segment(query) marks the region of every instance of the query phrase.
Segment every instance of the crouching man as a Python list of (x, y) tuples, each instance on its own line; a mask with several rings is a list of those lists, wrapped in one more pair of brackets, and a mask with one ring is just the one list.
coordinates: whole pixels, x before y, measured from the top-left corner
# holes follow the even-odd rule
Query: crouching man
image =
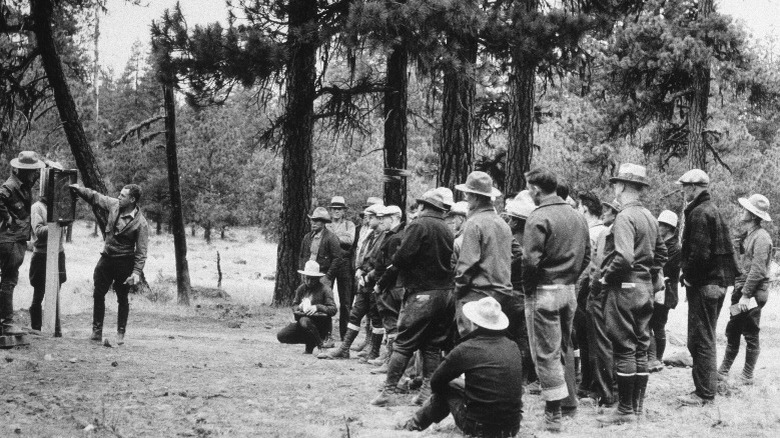
[[(433, 374), (431, 381), (432, 396), (403, 426), (404, 430), (419, 431), (443, 420), (451, 413), (457, 426), (464, 435), (487, 438), (514, 437), (518, 432), (521, 419), (522, 397), (522, 356), (515, 342), (508, 338), (505, 331), (509, 325), (508, 317), (501, 311), (500, 304), (492, 297), (486, 297), (476, 301), (465, 303), (462, 309), (463, 315), (473, 324), (473, 328), (449, 354)], [(456, 378), (465, 373), (465, 384)]]
[(279, 342), (287, 344), (305, 344), (305, 354), (312, 354), (316, 346), (320, 351), (323, 347), (323, 338), (330, 330), (332, 317), (336, 314), (337, 310), (331, 289), (322, 283), (321, 279), (325, 274), (320, 272), (320, 265), (315, 261), (306, 261), (303, 270), (297, 271), (302, 277), (302, 284), (296, 289), (293, 310), (296, 321), (281, 330), (277, 335)]

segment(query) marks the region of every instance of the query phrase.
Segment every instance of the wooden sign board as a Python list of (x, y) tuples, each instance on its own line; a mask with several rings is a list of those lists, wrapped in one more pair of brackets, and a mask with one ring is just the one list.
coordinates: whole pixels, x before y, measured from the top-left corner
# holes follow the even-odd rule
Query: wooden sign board
[(76, 213), (76, 195), (70, 190), (69, 186), (77, 182), (78, 172), (75, 170), (64, 170), (52, 168), (47, 168), (45, 171), (45, 185), (44, 189), (47, 202), (47, 222), (51, 223), (56, 222), (60, 224), (66, 224), (74, 221)]

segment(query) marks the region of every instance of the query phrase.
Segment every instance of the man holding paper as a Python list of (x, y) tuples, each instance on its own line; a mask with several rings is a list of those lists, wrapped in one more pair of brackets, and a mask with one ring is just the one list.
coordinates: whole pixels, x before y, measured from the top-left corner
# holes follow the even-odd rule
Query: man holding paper
[(738, 259), (741, 275), (736, 279), (731, 301), (731, 317), (726, 328), (727, 346), (724, 358), (718, 371), (719, 380), (727, 380), (729, 371), (739, 351), (741, 337), (744, 336), (746, 343), (745, 365), (739, 379), (742, 384), (753, 384), (753, 372), (760, 352), (759, 337), (761, 311), (768, 299), (769, 266), (773, 244), (770, 234), (761, 226), (762, 221), (771, 222), (768, 199), (761, 194), (755, 194), (747, 198), (740, 198), (739, 202), (743, 208), (739, 223), (745, 232), (741, 237), (738, 248)]

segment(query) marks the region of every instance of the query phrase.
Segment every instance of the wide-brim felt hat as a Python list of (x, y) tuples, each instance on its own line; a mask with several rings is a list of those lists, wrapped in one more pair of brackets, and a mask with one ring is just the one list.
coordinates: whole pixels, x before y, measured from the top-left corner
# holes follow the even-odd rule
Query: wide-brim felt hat
[(771, 223), (772, 219), (768, 212), (770, 205), (769, 200), (764, 196), (759, 194), (755, 194), (747, 198), (739, 198), (738, 201), (742, 207), (746, 209), (750, 212), (764, 221)]
[(492, 297), (486, 297), (476, 301), (469, 302), (463, 305), (462, 312), (469, 320), (478, 326), (485, 329), (498, 331), (506, 329), (509, 325), (508, 317), (502, 312), (500, 304)]
[(344, 197), (342, 196), (333, 196), (331, 200), (329, 207), (330, 208), (347, 208), (346, 202)]
[(647, 174), (646, 167), (630, 163), (624, 163), (619, 167), (618, 175), (609, 179), (610, 183), (622, 182), (635, 184), (643, 186), (649, 186), (649, 182), (647, 180)]
[(45, 163), (38, 158), (38, 154), (33, 151), (21, 151), (18, 156), (10, 161), (10, 165), (15, 168), (20, 169), (40, 169), (45, 167)]
[[(451, 207), (451, 203), (449, 204), (447, 203), (446, 194), (443, 190), (435, 189), (431, 189), (425, 192), (421, 197), (416, 199), (418, 203), (422, 203), (433, 207), (439, 210), (446, 211)], [(450, 193), (450, 203), (452, 199), (451, 192)]]
[(464, 184), (455, 185), (455, 189), (462, 192), (477, 194), (493, 198), (501, 196), (501, 192), (493, 186), (493, 180), (487, 173), (480, 171), (474, 171), (468, 175), (467, 180)]
[(619, 213), (621, 209), (619, 202), (617, 200), (613, 200), (611, 201), (604, 201), (603, 200), (602, 205), (611, 209), (616, 213)]
[(314, 220), (318, 220), (323, 221), (327, 223), (331, 222), (330, 214), (328, 212), (324, 207), (317, 207), (310, 216), (308, 214), (309, 219)]
[(306, 276), (315, 277), (321, 277), (327, 274), (325, 274), (320, 272), (320, 265), (316, 261), (310, 260), (305, 263), (303, 270), (297, 270), (298, 273)]

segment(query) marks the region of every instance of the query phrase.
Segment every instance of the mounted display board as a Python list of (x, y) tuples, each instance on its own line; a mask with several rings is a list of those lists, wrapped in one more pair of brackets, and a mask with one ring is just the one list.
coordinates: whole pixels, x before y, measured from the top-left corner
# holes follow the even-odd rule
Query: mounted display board
[(51, 223), (56, 222), (61, 225), (67, 225), (75, 220), (76, 210), (76, 195), (69, 189), (69, 185), (77, 183), (78, 174), (77, 170), (72, 169), (64, 170), (53, 168), (46, 168), (42, 180), (44, 194), (47, 200), (47, 222)]

